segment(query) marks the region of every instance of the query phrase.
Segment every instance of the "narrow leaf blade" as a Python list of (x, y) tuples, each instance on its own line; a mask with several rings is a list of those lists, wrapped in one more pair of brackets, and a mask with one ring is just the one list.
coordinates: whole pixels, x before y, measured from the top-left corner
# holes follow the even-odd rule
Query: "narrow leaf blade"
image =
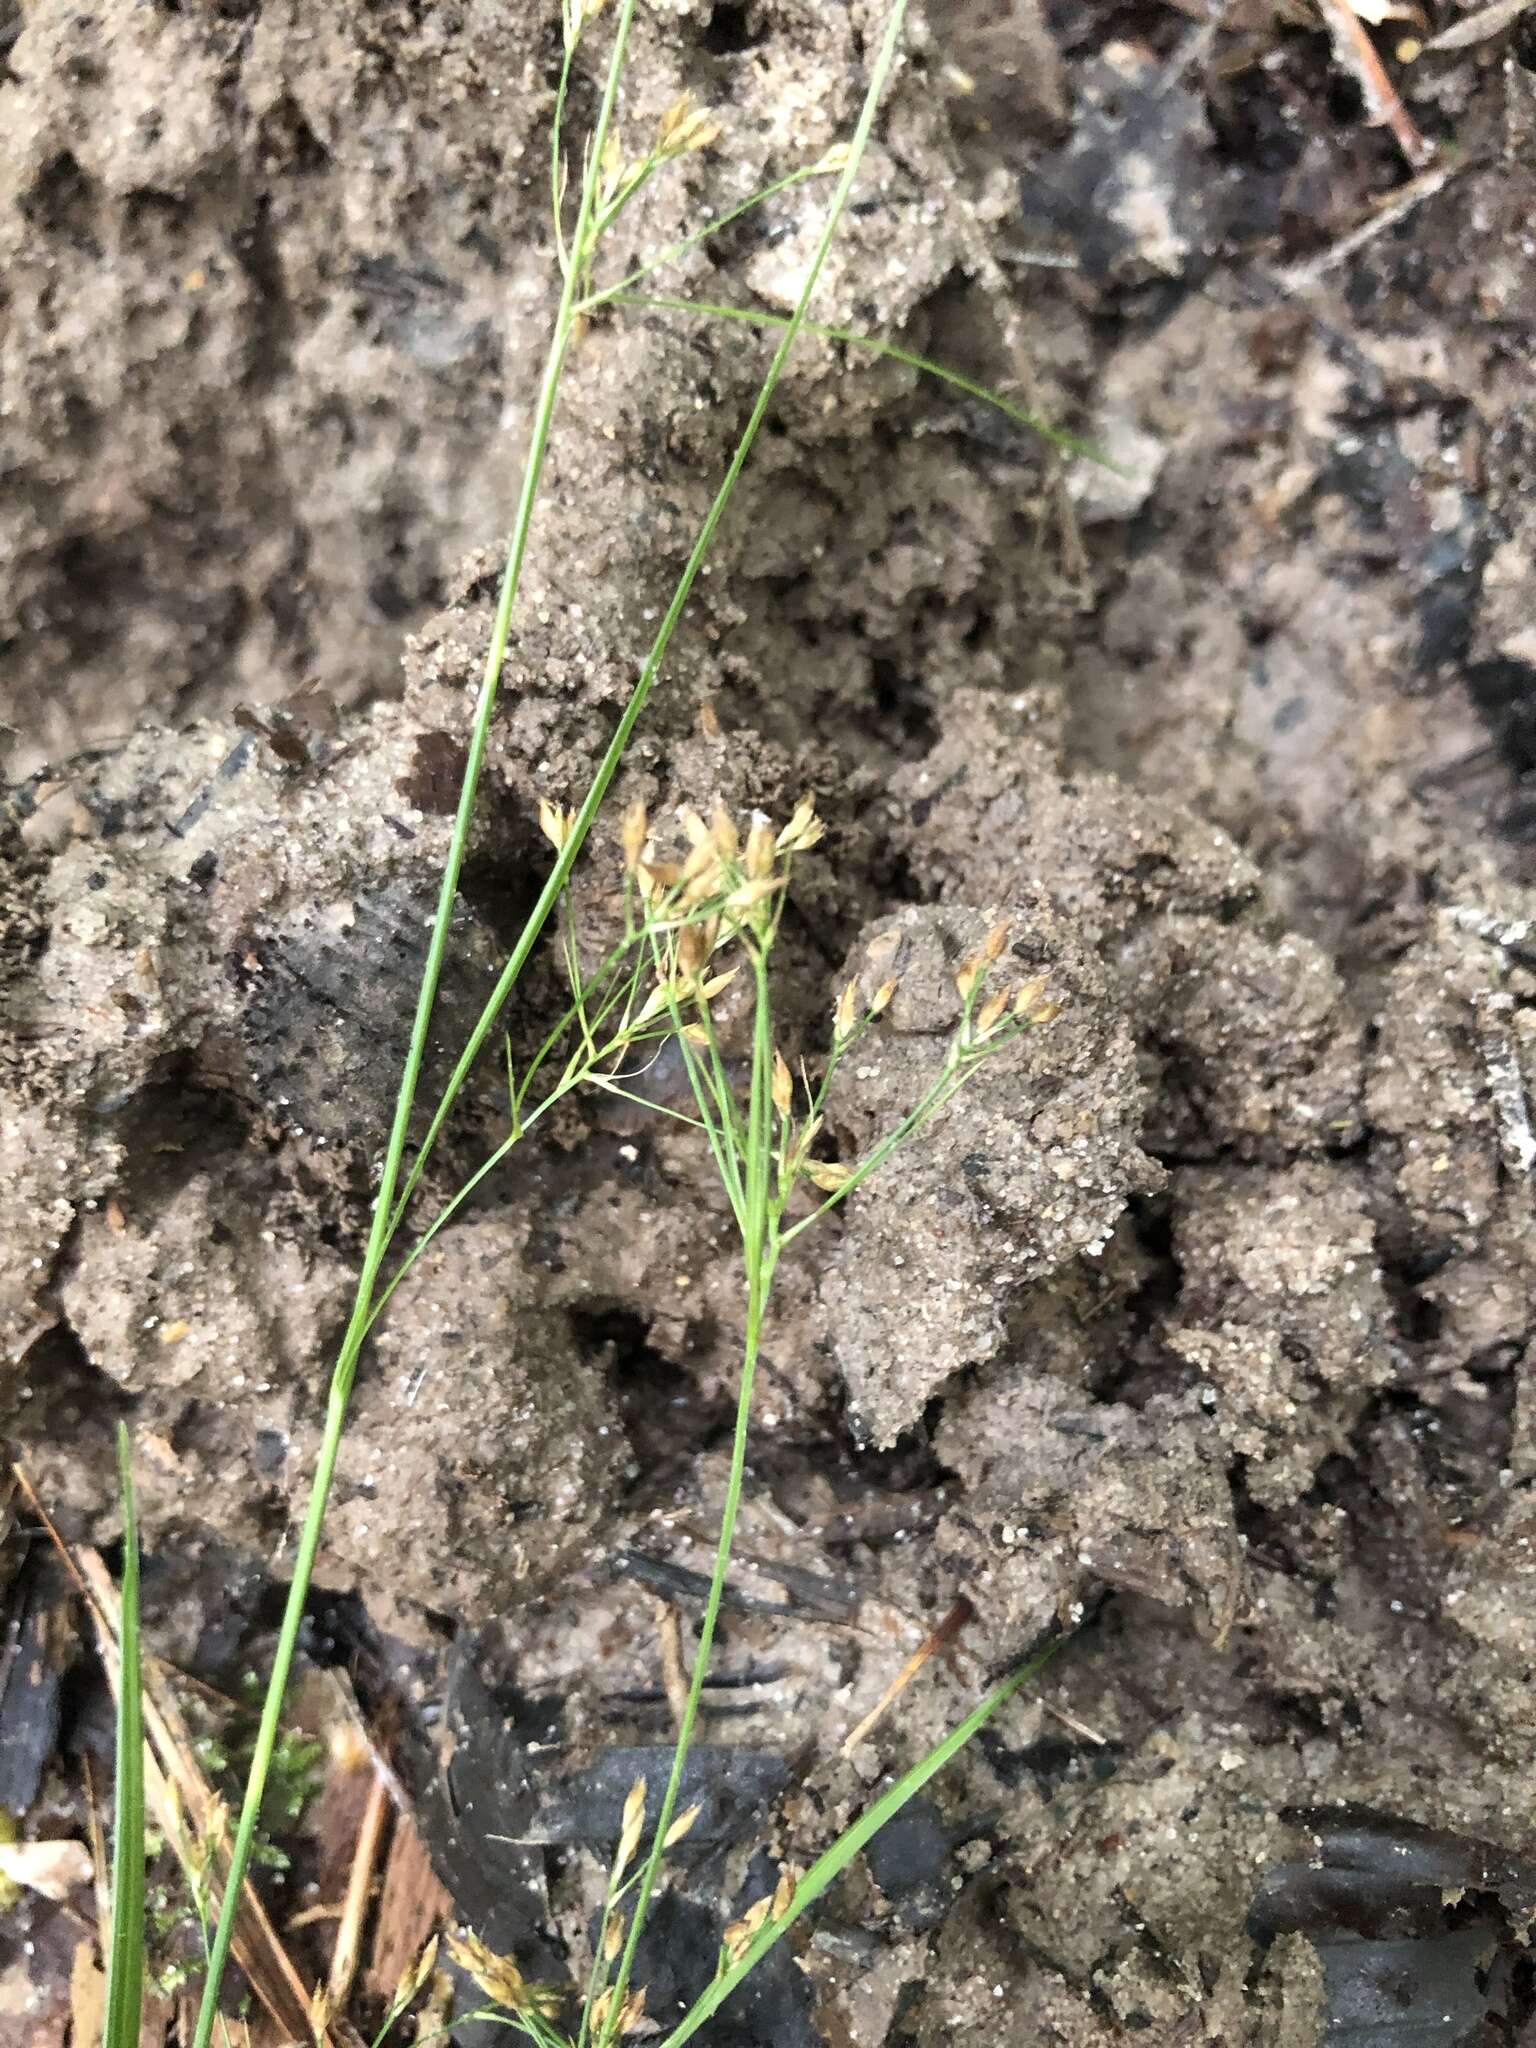
[(145, 1870), (145, 1810), (139, 1615), (139, 1560), (136, 1507), (127, 1427), (118, 1424), (118, 1452), (123, 1520), (120, 1657), (114, 1801), (111, 1943), (107, 1963), (103, 2048), (139, 2048), (144, 1968)]

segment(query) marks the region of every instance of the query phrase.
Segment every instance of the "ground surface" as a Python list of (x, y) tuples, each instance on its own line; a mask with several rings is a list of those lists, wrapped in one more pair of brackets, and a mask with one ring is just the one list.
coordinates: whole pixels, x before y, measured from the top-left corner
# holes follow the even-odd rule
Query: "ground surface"
[[(1389, 1971), (1390, 2041), (1454, 2040), (1527, 2008), (1523, 1968), (1488, 1962), (1531, 1898), (1515, 1857), (1536, 1847), (1531, 1530), (1536, 840), (1536, 421), (1531, 376), (1536, 30), (1440, 7), (1380, 39), (1435, 159), (1415, 175), (1305, 11), (969, 0), (918, 23), (819, 310), (998, 382), (1114, 459), (1063, 465), (998, 415), (893, 365), (805, 345), (622, 781), (622, 797), (785, 811), (811, 787), (831, 826), (786, 939), (785, 1016), (812, 1053), (848, 958), (897, 945), (903, 993), (831, 1116), (846, 1157), (885, 1124), (941, 1041), (953, 962), (1001, 912), (1021, 970), (1051, 975), (1063, 1013), (782, 1277), (704, 1773), (718, 1800), (647, 1969), (656, 2013), (712, 1958), (718, 1919), (816, 1847), (1057, 1614), (1094, 1623), (856, 1877), (718, 2043), (1310, 2042), (1365, 2029), (1363, 1972)], [(0, 116), (7, 812), (0, 922), (1, 1421), (74, 1538), (111, 1542), (110, 1422), (128, 1414), (140, 1448), (159, 1648), (220, 1683), (260, 1657), (310, 1468), (441, 857), (552, 278), (544, 180), (555, 32), (540, 6), (32, 3), (8, 16)], [(486, 1938), (558, 1961), (587, 1911), (589, 1863), (644, 1747), (669, 1735), (654, 1597), (697, 1619), (741, 1333), (740, 1282), (720, 1202), (686, 1132), (612, 1103), (529, 1147), (412, 1275), (358, 1385), (310, 1654), (349, 1661), (367, 1709), (391, 1717), (441, 1879)], [(470, 1016), (545, 862), (535, 802), (579, 795), (762, 370), (757, 343), (674, 313), (595, 323), (573, 364), (444, 999), (447, 1030)], [(637, 254), (848, 131), (878, 10), (793, 0), (680, 0), (645, 14), (628, 102), (642, 124), (686, 86), (723, 111), (724, 137), (635, 209)], [(1292, 1898), (1293, 1810), (1341, 1800), (1494, 1845), (1453, 1926), (1443, 1842), (1413, 1896)], [(674, 272), (677, 290), (778, 309), (790, 301), (823, 187), (800, 187)], [(0, 1929), (1, 2010), (25, 2042), (62, 2041), (72, 1934), (37, 1904)], [(3, 1804), (50, 1833), (100, 1729), (58, 1714), (30, 1765), (12, 1743)], [(840, 1741), (960, 1597), (975, 1617), (850, 1759)], [(451, 1132), (440, 1189), (497, 1134), (494, 1074)], [(16, 1643), (62, 1598), (18, 1544), (10, 1591)], [(511, 1023), (529, 1041), (554, 982), (537, 966)], [(1400, 61), (1393, 44), (1457, 24), (1460, 46)]]

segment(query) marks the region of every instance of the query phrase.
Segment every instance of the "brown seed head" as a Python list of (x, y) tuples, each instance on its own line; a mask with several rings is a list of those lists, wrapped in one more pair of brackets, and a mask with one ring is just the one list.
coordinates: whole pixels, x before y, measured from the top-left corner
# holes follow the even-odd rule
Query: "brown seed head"
[(877, 1018), (889, 1005), (899, 985), (896, 979), (892, 977), (881, 984), (871, 1002), (868, 1013), (870, 1019)]
[(1005, 921), (996, 925), (989, 931), (982, 950), (987, 962), (995, 962), (1000, 958), (1006, 947), (1009, 936), (1009, 926)]

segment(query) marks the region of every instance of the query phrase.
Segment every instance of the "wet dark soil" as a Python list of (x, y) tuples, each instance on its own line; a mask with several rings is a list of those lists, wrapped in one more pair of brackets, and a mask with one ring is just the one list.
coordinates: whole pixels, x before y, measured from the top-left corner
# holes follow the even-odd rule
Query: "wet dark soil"
[[(827, 1902), (804, 1946), (711, 2041), (876, 2044), (1506, 2039), (1526, 2021), (1533, 1797), (1531, 1485), (1536, 1035), (1535, 239), (1536, 39), (1445, 0), (1376, 39), (1433, 160), (1413, 169), (1309, 14), (969, 0), (918, 21), (818, 311), (945, 359), (1096, 445), (1114, 467), (1070, 459), (953, 389), (816, 339), (798, 357), (615, 795), (783, 814), (810, 788), (830, 825), (785, 930), (783, 1017), (809, 1050), (848, 971), (900, 971), (888, 1029), (832, 1096), (829, 1137), (850, 1157), (906, 1103), (952, 1023), (954, 963), (1001, 916), (1019, 973), (1047, 973), (1062, 1012), (784, 1270), (767, 1347), (739, 1557), (697, 1768), (709, 1818), (647, 1960), (657, 2017), (712, 1967), (719, 1926), (816, 1849), (1053, 1621), (1091, 1615), (1083, 1634)], [(0, 853), (0, 1422), (73, 1539), (111, 1544), (110, 1424), (126, 1414), (140, 1450), (157, 1648), (214, 1684), (260, 1663), (308, 1483), (454, 800), (553, 270), (544, 186), (557, 14), (534, 6), (32, 4), (1, 15), (6, 803)], [(428, 1850), (461, 1915), (547, 1975), (580, 1949), (617, 1801), (670, 1732), (656, 1599), (697, 1625), (742, 1334), (742, 1278), (707, 1162), (680, 1126), (609, 1103), (524, 1148), (403, 1286), (358, 1382), (309, 1645), (389, 1728)], [(762, 371), (760, 344), (669, 312), (595, 321), (573, 362), (441, 1006), (456, 1043), (544, 871), (537, 802), (580, 796)], [(628, 96), (637, 123), (692, 87), (725, 134), (634, 209), (636, 255), (847, 132), (878, 9), (687, 0), (644, 19)], [(27, 1832), (59, 1832), (94, 1744), (85, 1668), (64, 1648), (0, 1667), (2, 1783)], [(678, 290), (777, 310), (792, 298), (821, 188), (801, 185), (678, 268)], [(0, 2011), (27, 2042), (63, 2042), (74, 1935), (37, 1901), (0, 1926)], [(69, 1640), (68, 1602), (18, 1534), (7, 1592), (14, 1645)], [(851, 1757), (840, 1747), (913, 1649), (963, 1598), (973, 1616)], [(447, 1133), (437, 1194), (498, 1135), (502, 1081), (489, 1071)], [(537, 959), (509, 1022), (530, 1043), (557, 983)]]

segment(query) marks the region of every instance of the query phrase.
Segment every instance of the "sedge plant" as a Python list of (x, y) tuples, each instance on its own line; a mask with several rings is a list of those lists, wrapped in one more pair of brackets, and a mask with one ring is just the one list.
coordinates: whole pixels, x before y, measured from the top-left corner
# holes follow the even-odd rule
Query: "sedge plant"
[[(930, 1082), (901, 1118), (852, 1163), (822, 1158), (827, 1100), (839, 1071), (891, 1003), (897, 983), (848, 981), (832, 1012), (829, 1048), (814, 1079), (802, 1060), (798, 1080), (775, 1035), (773, 958), (794, 863), (823, 839), (823, 825), (807, 798), (780, 829), (760, 815), (739, 823), (721, 808), (710, 821), (684, 809), (677, 859), (659, 855), (641, 807), (624, 817), (623, 928), (592, 971), (585, 970), (573, 912), (565, 953), (572, 998), (562, 1026), (575, 1045), (546, 1103), (575, 1072), (592, 1085), (623, 1090), (624, 1062), (675, 1048), (688, 1072), (697, 1128), (711, 1156), (741, 1244), (746, 1284), (745, 1327), (735, 1423), (714, 1564), (669, 1773), (644, 1858), (636, 1863), (648, 1800), (643, 1779), (632, 1788), (605, 1896), (579, 2020), (573, 2033), (560, 2032), (561, 1988), (524, 1983), (514, 1964), (471, 1941), (453, 1952), (539, 2048), (607, 2048), (644, 2015), (644, 1987), (633, 1984), (637, 1951), (667, 1851), (685, 1835), (695, 1814), (676, 1811), (729, 1569), (743, 1490), (755, 1378), (775, 1275), (786, 1249), (856, 1192), (932, 1120), (986, 1062), (1058, 1014), (1045, 975), (1014, 985), (1006, 979), (1007, 926), (995, 925), (955, 972), (959, 1016)], [(1023, 1681), (1017, 1673), (917, 1767), (900, 1799), (887, 1794), (798, 1881), (788, 1874), (776, 1892), (727, 1929), (716, 1983), (667, 2040), (684, 2041), (891, 1815)], [(544, 828), (558, 848), (571, 820), (550, 806)], [(731, 1044), (745, 1041), (746, 1080), (739, 1084)], [(521, 1121), (526, 1081), (512, 1090), (513, 1127)]]
[[(847, 203), (899, 50), (907, 0), (891, 0), (855, 129), (847, 143), (759, 191), (639, 268), (606, 282), (599, 266), (606, 238), (642, 189), (671, 163), (716, 141), (718, 124), (684, 97), (668, 110), (644, 148), (627, 152), (620, 137), (619, 97), (638, 0), (616, 0), (600, 98), (573, 195), (568, 191), (563, 121), (574, 64), (606, 0), (560, 0), (563, 48), (550, 163), (561, 287), (534, 406), (511, 532), (393, 1116), (381, 1160), (355, 1297), (331, 1375), (322, 1438), (238, 1817), (218, 1881), (221, 1898), (191, 2048), (208, 2048), (281, 1732), (281, 1718), (354, 1385), (366, 1338), (403, 1273), (476, 1185), (554, 1102), (581, 1085), (623, 1091), (626, 1065), (670, 1035), (684, 1051), (697, 1110), (739, 1228), (747, 1272), (747, 1336), (728, 1498), (684, 1730), (623, 1933), (579, 2024), (582, 2041), (610, 2046), (632, 2008), (634, 1955), (669, 1834), (723, 1588), (742, 1483), (753, 1377), (775, 1265), (789, 1241), (853, 1192), (901, 1140), (939, 1110), (987, 1051), (1040, 1016), (992, 1013), (997, 993), (966, 995), (963, 1031), (933, 1088), (871, 1157), (844, 1170), (814, 1151), (822, 1100), (840, 1051), (838, 1038), (817, 1092), (797, 1108), (773, 1049), (768, 961), (790, 860), (808, 847), (814, 816), (802, 810), (764, 852), (760, 826), (750, 822), (728, 848), (717, 820), (667, 880), (666, 863), (630, 848), (625, 928), (610, 956), (589, 970), (568, 930), (573, 1000), (524, 1075), (510, 1077), (508, 1136), (390, 1272), (390, 1260), (429, 1157), (549, 922), (567, 899), (572, 872), (629, 744), (798, 338)], [(601, 308), (637, 302), (636, 284), (753, 206), (810, 177), (832, 183), (821, 230), (745, 423), (587, 791), (571, 810), (546, 809), (555, 860), (411, 1153), (421, 1077), (507, 651), (567, 365), (585, 325)], [(720, 1060), (710, 984), (729, 972), (746, 976), (754, 1019), (749, 1088), (739, 1103)], [(826, 334), (892, 353), (1022, 418), (1006, 401), (924, 359), (831, 327)], [(135, 1863), (133, 1811), (119, 1807), (117, 1849), (125, 1874)], [(807, 1215), (791, 1216), (791, 1201), (811, 1187), (823, 1198)], [(863, 1030), (878, 1012), (878, 990), (854, 1024)], [(721, 946), (740, 954), (730, 967), (711, 966)], [(760, 1952), (765, 1926), (752, 1932), (743, 1955)], [(711, 886), (699, 895), (702, 860)], [(696, 309), (726, 319), (732, 308)], [(537, 2021), (557, 2040), (547, 2011)], [(137, 1825), (142, 1879), (142, 1810)]]

